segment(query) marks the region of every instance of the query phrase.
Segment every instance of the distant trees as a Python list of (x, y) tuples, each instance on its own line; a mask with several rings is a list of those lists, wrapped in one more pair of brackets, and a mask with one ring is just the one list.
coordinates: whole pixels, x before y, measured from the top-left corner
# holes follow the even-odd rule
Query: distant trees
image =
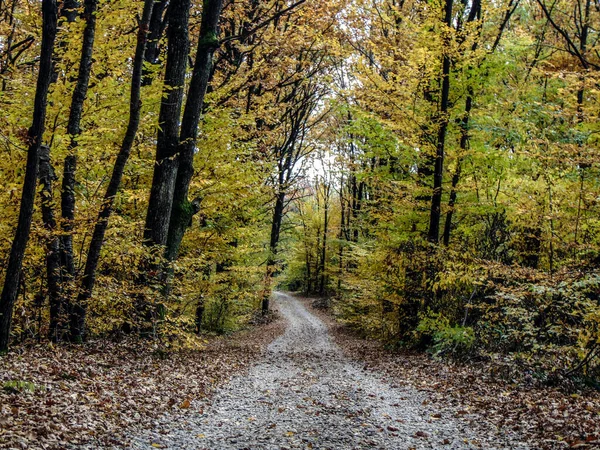
[[(326, 187), (315, 182), (310, 194), (298, 201), (292, 212), (284, 281), (290, 287), (317, 294), (323, 290), (318, 272), (329, 274), (325, 290), (343, 321), (367, 334), (398, 344), (429, 348), (434, 352), (457, 355), (501, 353), (524, 355), (550, 372), (574, 373), (573, 368), (598, 373), (598, 360), (589, 365), (586, 356), (595, 346), (597, 306), (588, 294), (598, 282), (598, 187), (592, 180), (598, 171), (597, 98), (589, 93), (597, 81), (597, 41), (598, 9), (589, 1), (557, 2), (507, 0), (502, 2), (479, 0), (429, 2), (382, 0), (371, 2), (356, 0), (343, 14), (343, 58), (334, 73), (335, 91), (325, 133), (318, 136), (336, 162), (333, 197), (327, 209), (321, 207)], [(324, 235), (325, 211), (332, 228)], [(530, 337), (525, 345), (516, 341), (526, 335)], [(565, 340), (558, 339), (554, 332), (564, 333)]]

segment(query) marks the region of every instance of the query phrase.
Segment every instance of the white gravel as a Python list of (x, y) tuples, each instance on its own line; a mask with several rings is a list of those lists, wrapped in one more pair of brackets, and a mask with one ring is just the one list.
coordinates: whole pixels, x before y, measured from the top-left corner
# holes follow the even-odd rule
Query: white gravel
[(361, 449), (367, 448), (388, 449), (527, 449), (515, 436), (503, 435), (485, 423), (484, 418), (472, 415), (461, 415), (449, 406), (441, 410), (428, 404), (427, 395), (413, 388), (394, 386), (373, 373), (363, 370), (344, 357), (329, 335), (326, 326), (295, 298), (283, 293), (276, 293), (276, 301), (280, 312), (288, 321), (287, 331), (270, 345), (264, 359), (257, 361), (248, 374), (235, 377), (218, 391), (208, 406), (196, 403), (184, 414), (166, 415), (157, 423), (155, 429), (131, 438), (131, 446), (136, 449), (168, 448), (173, 449)]

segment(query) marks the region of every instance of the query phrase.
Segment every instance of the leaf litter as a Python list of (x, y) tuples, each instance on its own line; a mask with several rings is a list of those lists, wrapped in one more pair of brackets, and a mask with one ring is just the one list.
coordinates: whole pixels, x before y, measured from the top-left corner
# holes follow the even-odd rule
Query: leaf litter
[(157, 351), (153, 342), (130, 338), (121, 342), (97, 341), (80, 346), (39, 344), (27, 347), (16, 347), (0, 361), (0, 448), (31, 449), (59, 449), (78, 446), (91, 442), (120, 446), (125, 444), (127, 434), (153, 426), (157, 418), (170, 411), (192, 412), (193, 400), (206, 398), (220, 385), (227, 382), (233, 375), (244, 371), (262, 354), (267, 344), (283, 331), (284, 325), (280, 320), (236, 333), (230, 336), (209, 338), (204, 348), (197, 350), (184, 350), (169, 352)]

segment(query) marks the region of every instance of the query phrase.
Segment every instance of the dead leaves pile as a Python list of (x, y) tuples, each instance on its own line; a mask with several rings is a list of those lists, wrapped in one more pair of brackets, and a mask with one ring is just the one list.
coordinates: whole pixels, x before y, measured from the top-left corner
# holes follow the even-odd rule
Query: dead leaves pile
[(136, 340), (118, 343), (99, 341), (80, 346), (56, 346), (40, 345), (27, 348), (16, 348), (0, 360), (0, 448), (55, 449), (97, 440), (109, 444), (124, 444), (125, 430), (148, 428), (162, 414), (170, 410), (189, 411), (193, 400), (204, 398), (234, 374), (247, 368), (262, 352), (266, 344), (283, 332), (283, 323), (277, 321), (227, 337), (210, 339), (202, 350), (168, 353), (153, 351), (153, 344)]

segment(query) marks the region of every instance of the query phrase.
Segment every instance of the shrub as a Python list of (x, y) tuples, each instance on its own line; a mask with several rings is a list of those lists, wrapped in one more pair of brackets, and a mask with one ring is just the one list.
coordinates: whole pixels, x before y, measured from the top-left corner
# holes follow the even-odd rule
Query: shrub
[(418, 338), (422, 339), (428, 337), (432, 339), (432, 344), (430, 348), (433, 354), (437, 356), (444, 354), (449, 354), (456, 357), (466, 356), (471, 350), (475, 342), (475, 335), (472, 327), (457, 325), (452, 326), (447, 318), (441, 314), (428, 311), (420, 320), (416, 330)]

